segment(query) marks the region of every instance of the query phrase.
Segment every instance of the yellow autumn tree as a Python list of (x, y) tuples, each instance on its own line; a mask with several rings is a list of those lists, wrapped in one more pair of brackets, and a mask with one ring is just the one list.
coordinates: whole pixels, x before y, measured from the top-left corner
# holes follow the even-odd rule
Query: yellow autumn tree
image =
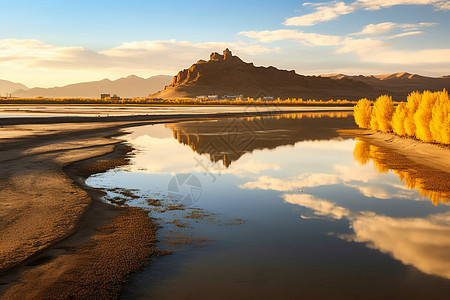
[(378, 97), (373, 107), (370, 106), (371, 102), (366, 99), (360, 99), (354, 109), (355, 122), (361, 127), (386, 132), (393, 132), (399, 135), (411, 136), (426, 142), (436, 142), (444, 144), (450, 144), (450, 103), (448, 91), (444, 90), (440, 92), (434, 92), (426, 91), (422, 93), (418, 92), (414, 92), (407, 96), (407, 103), (399, 103), (395, 109), (390, 96), (385, 95)]
[(412, 93), (408, 95), (407, 99), (406, 108), (406, 113), (404, 121), (404, 127), (406, 135), (411, 136), (415, 136), (416, 127), (415, 125), (414, 116), (416, 112), (420, 102), (422, 98), (422, 94), (419, 92), (412, 92)]
[(432, 113), (434, 105), (437, 100), (438, 93), (433, 93), (429, 91), (423, 91), (422, 98), (420, 102), (416, 112), (414, 115), (414, 121), (416, 128), (415, 132), (415, 136), (419, 139), (426, 142), (432, 142), (433, 139), (430, 128), (430, 122), (432, 118)]
[(432, 115), (431, 120), (429, 126), (432, 138), (436, 142), (446, 144), (450, 144), (450, 105), (449, 96), (445, 90), (437, 93), (437, 98), (432, 109)]
[(405, 103), (400, 103), (396, 108), (392, 118), (392, 128), (393, 132), (397, 134), (402, 136), (406, 134), (405, 129), (404, 123), (406, 116), (407, 112), (406, 105)]
[(369, 100), (365, 98), (358, 100), (356, 107), (355, 105), (354, 110), (354, 115), (355, 121), (356, 123), (359, 127), (368, 129), (370, 125), (370, 120), (372, 112), (372, 101)]
[(372, 112), (370, 124), (370, 129), (375, 130), (386, 132), (392, 132), (392, 127), (391, 123), (394, 110), (394, 105), (390, 96), (386, 95), (381, 95), (383, 96), (378, 97), (374, 105)]

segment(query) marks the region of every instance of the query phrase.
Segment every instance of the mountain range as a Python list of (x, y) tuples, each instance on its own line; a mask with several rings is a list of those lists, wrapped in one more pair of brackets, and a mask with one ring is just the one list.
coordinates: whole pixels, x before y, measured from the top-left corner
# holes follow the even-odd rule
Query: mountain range
[(143, 97), (156, 92), (162, 89), (171, 82), (173, 76), (165, 75), (160, 75), (147, 78), (143, 78), (133, 75), (115, 80), (104, 79), (99, 81), (85, 82), (67, 85), (62, 87), (42, 88), (22, 88), (11, 91), (13, 96), (18, 97), (35, 97), (39, 96), (48, 97), (73, 97), (96, 98), (100, 98), (100, 94), (106, 93), (111, 94), (116, 94), (121, 97)]
[(394, 100), (405, 100), (409, 92), (427, 90), (436, 91), (444, 89), (450, 90), (450, 75), (439, 77), (428, 77), (404, 72), (380, 75), (357, 75), (333, 74), (314, 76), (307, 76), (298, 74), (294, 71), (282, 70), (272, 66), (264, 67), (245, 62), (238, 57), (233, 55), (229, 49), (225, 49), (222, 54), (215, 52), (211, 54), (208, 61), (200, 60), (193, 64), (190, 68), (179, 71), (176, 76), (162, 75), (144, 78), (133, 75), (115, 80), (104, 79), (99, 81), (85, 82), (50, 88), (28, 88), (23, 84), (0, 80), (0, 95), (12, 93), (14, 97), (72, 97), (99, 98), (102, 93), (114, 94), (123, 97), (186, 98), (193, 98), (198, 96), (217, 95), (242, 95), (255, 98), (267, 96), (286, 98), (321, 99), (323, 100), (340, 99), (356, 100), (365, 97), (373, 100), (381, 94), (388, 94), (393, 96)]
[(293, 71), (280, 70), (274, 67), (257, 67), (250, 63), (246, 63), (232, 53), (229, 49), (225, 49), (222, 55), (216, 52), (211, 54), (208, 61), (200, 60), (189, 68), (181, 71), (174, 77), (173, 82), (162, 91), (151, 96), (163, 98), (194, 97), (200, 95), (207, 95), (216, 94), (220, 95), (239, 94), (250, 97), (257, 98), (267, 96), (286, 98), (290, 97), (305, 98), (324, 98), (345, 99), (365, 96), (376, 93), (368, 84), (347, 78), (335, 79), (317, 76), (302, 76)]
[(349, 76), (341, 74), (314, 76), (299, 75), (294, 71), (281, 70), (274, 67), (258, 67), (243, 61), (238, 57), (233, 55), (229, 49), (225, 49), (222, 55), (215, 52), (211, 54), (208, 61), (200, 60), (189, 68), (181, 71), (175, 76), (171, 84), (162, 91), (150, 96), (162, 98), (194, 97), (201, 95), (218, 95), (241, 94), (245, 96), (256, 98), (264, 96), (287, 98), (320, 99), (324, 100), (335, 99), (342, 99), (355, 100), (365, 97), (373, 99), (382, 94), (391, 94), (395, 100), (405, 99), (410, 92), (414, 91), (450, 89), (450, 76), (435, 78), (406, 73), (398, 73), (375, 76)]
[(7, 80), (1, 80), (0, 78), (0, 96), (12, 93), (17, 90), (26, 90), (29, 88), (23, 84), (19, 83), (12, 82)]
[(406, 72), (397, 73), (380, 75), (373, 75), (365, 76), (361, 75), (355, 76), (340, 74), (320, 75), (322, 76), (334, 79), (341, 79), (346, 78), (365, 83), (371, 86), (377, 90), (386, 90), (395, 95), (409, 93), (412, 91), (419, 90), (419, 91), (428, 90), (436, 91), (450, 88), (450, 75), (435, 78), (433, 77), (428, 77), (415, 74), (411, 74)]

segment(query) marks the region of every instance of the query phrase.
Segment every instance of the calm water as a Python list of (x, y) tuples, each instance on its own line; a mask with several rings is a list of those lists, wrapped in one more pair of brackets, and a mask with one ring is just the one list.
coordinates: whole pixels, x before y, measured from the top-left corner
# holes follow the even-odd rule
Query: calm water
[(348, 107), (278, 107), (273, 105), (261, 106), (137, 106), (85, 105), (0, 105), (0, 118), (37, 117), (84, 116), (115, 116), (138, 115), (155, 115), (178, 114), (196, 114), (219, 113), (276, 111), (282, 110), (287, 111), (305, 111), (334, 110), (339, 111), (352, 109)]
[(174, 251), (172, 255), (154, 259), (148, 268), (134, 276), (123, 292), (123, 299), (241, 299), (358, 298), (447, 299), (450, 295), (450, 211), (445, 202), (448, 195), (432, 189), (416, 170), (396, 169), (382, 149), (352, 139), (339, 136), (336, 130), (354, 128), (352, 116), (345, 113), (328, 114), (296, 114), (273, 117), (193, 122), (138, 127), (125, 137), (136, 149), (130, 165), (91, 177), (87, 184), (109, 190), (107, 200), (146, 208), (165, 227), (159, 231), (160, 248)]

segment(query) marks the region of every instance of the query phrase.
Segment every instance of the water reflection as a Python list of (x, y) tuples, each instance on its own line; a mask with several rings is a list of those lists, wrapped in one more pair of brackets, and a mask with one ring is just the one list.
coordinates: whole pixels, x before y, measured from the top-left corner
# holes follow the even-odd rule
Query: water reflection
[(350, 241), (363, 242), (369, 247), (391, 255), (405, 264), (413, 265), (425, 273), (450, 278), (450, 212), (433, 215), (423, 218), (395, 218), (377, 214), (369, 211), (355, 212), (329, 201), (317, 198), (311, 195), (285, 194), (284, 198), (286, 202), (304, 207), (310, 208), (315, 216), (336, 219), (347, 218), (354, 233), (340, 236)]
[(354, 159), (362, 165), (366, 165), (371, 160), (374, 166), (379, 173), (387, 173), (390, 169), (397, 175), (400, 181), (404, 183), (407, 188), (418, 190), (420, 194), (430, 199), (436, 206), (440, 203), (446, 203), (450, 201), (450, 174), (445, 172), (429, 168), (418, 164), (412, 163), (402, 155), (393, 152), (388, 149), (372, 145), (360, 139), (355, 146), (353, 153)]
[[(411, 173), (414, 168), (396, 156), (393, 165), (391, 154), (350, 138), (341, 138), (336, 130), (354, 128), (353, 117), (349, 115), (298, 114), (272, 117), (241, 119), (227, 119), (137, 127), (126, 138), (137, 150), (130, 166), (91, 177), (87, 183), (99, 187), (138, 190), (139, 199), (129, 199), (128, 204), (144, 207), (163, 224), (173, 224), (181, 240), (185, 237), (183, 230), (191, 230), (207, 242), (207, 247), (176, 251), (172, 256), (154, 262), (148, 270), (136, 276), (124, 292), (124, 298), (186, 299), (275, 298), (296, 299), (301, 295), (323, 299), (335, 294), (345, 298), (371, 297), (422, 298), (431, 295), (444, 300), (450, 292), (450, 210), (448, 205), (433, 205), (423, 192), (399, 181), (399, 170)], [(201, 198), (190, 208), (197, 214), (197, 210), (226, 219), (220, 224), (185, 217), (189, 210), (173, 215), (176, 205), (168, 204), (168, 183), (179, 173), (190, 173), (200, 179), (202, 188)], [(202, 159), (224, 167), (205, 170), (199, 163)], [(415, 170), (415, 186), (422, 171)], [(443, 192), (428, 185), (427, 191)], [(239, 220), (228, 227), (228, 220)], [(441, 177), (440, 172), (429, 177)]]
[(327, 140), (337, 137), (335, 128), (354, 128), (354, 123), (351, 112), (325, 112), (321, 113), (302, 113), (282, 114), (271, 117), (253, 117), (237, 119), (222, 119), (203, 122), (188, 122), (168, 124), (165, 126), (173, 131), (173, 137), (182, 144), (190, 147), (199, 154), (208, 154), (211, 162), (215, 163), (221, 161), (224, 166), (228, 168), (232, 162), (237, 160), (246, 153), (250, 153), (258, 149), (272, 149), (286, 145), (293, 145), (299, 141), (312, 140)]

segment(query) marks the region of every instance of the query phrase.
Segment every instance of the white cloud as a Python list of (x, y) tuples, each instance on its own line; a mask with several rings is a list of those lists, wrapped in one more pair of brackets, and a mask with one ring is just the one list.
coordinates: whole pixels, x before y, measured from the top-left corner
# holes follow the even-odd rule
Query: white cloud
[(400, 37), (415, 35), (421, 34), (424, 32), (422, 31), (410, 31), (406, 32), (398, 34), (388, 37), (390, 39)]
[(443, 1), (439, 2), (433, 5), (435, 6), (437, 10), (441, 10), (445, 11), (446, 10), (450, 10), (450, 1)]
[(378, 63), (395, 64), (404, 64), (408, 65), (415, 64), (443, 64), (450, 63), (450, 49), (439, 49), (415, 50), (392, 50), (389, 45), (382, 41), (369, 38), (359, 39), (355, 39), (348, 37), (342, 42), (343, 46), (335, 52), (340, 53), (354, 53), (359, 56), (362, 61)]
[[(338, 54), (351, 53), (356, 54), (364, 62), (390, 64), (403, 64), (407, 65), (416, 64), (430, 64), (449, 63), (450, 59), (448, 55), (450, 49), (406, 50), (394, 50), (392, 44), (385, 42), (391, 39), (422, 34), (423, 32), (418, 28), (428, 27), (436, 25), (438, 23), (424, 22), (411, 24), (405, 23), (383, 22), (385, 23), (371, 24), (366, 26), (359, 32), (343, 37), (313, 33), (307, 33), (297, 30), (284, 29), (269, 31), (248, 31), (238, 33), (247, 37), (256, 39), (261, 42), (267, 43), (284, 40), (291, 40), (298, 41), (307, 46), (339, 46), (334, 52)], [(383, 35), (381, 38), (368, 37), (364, 38), (355, 38), (354, 35)], [(384, 35), (393, 31), (400, 29), (400, 33), (389, 36)]]
[(390, 32), (399, 25), (397, 23), (389, 22), (385, 22), (383, 23), (366, 25), (360, 32), (353, 34), (356, 35), (366, 35), (364, 34), (377, 35), (384, 34)]
[(267, 52), (277, 51), (277, 49), (271, 49), (257, 45), (250, 45), (233, 43), (219, 42), (213, 42), (195, 43), (188, 41), (182, 41), (170, 40), (168, 41), (143, 41), (127, 42), (123, 43), (119, 46), (99, 52), (101, 54), (109, 56), (135, 56), (141, 54), (156, 53), (160, 54), (168, 51), (170, 54), (174, 54), (173, 51), (180, 51), (176, 56), (185, 56), (192, 60), (192, 50), (204, 50), (208, 53), (217, 49), (222, 50), (226, 48), (231, 48), (236, 51), (241, 53), (248, 54), (264, 53)]
[(340, 53), (355, 53), (361, 56), (363, 56), (370, 52), (374, 49), (380, 49), (386, 47), (385, 42), (381, 41), (370, 38), (356, 39), (348, 37), (348, 38), (344, 39), (342, 45), (344, 45), (335, 52)]
[(100, 68), (111, 68), (162, 69), (178, 70), (181, 66), (185, 67), (192, 63), (192, 59), (196, 57), (203, 57), (207, 58), (212, 51), (219, 51), (229, 47), (241, 54), (252, 54), (277, 51), (277, 47), (271, 49), (257, 45), (250, 45), (220, 42), (193, 43), (186, 41), (151, 41), (129, 42), (123, 43), (119, 46), (101, 51), (96, 52), (80, 47), (63, 47), (50, 45), (38, 40), (4, 39), (0, 41), (0, 62), (47, 68), (81, 68), (85, 69)]
[(2, 39), (0, 42), (0, 60), (2, 63), (15, 61), (27, 63), (31, 63), (33, 60), (64, 59), (72, 55), (76, 55), (76, 53), (81, 53), (85, 50), (81, 47), (56, 47), (44, 43), (44, 42), (34, 39)]
[[(146, 76), (162, 74), (175, 74), (181, 69), (188, 67), (198, 58), (209, 58), (209, 54), (214, 51), (221, 51), (227, 47), (231, 49), (238, 55), (244, 54), (251, 55), (270, 52), (278, 52), (279, 48), (269, 48), (259, 45), (240, 43), (212, 42), (198, 43), (172, 40), (164, 41), (148, 41), (126, 42), (116, 47), (99, 51), (94, 51), (80, 47), (64, 47), (52, 45), (36, 39), (0, 39), (0, 67), (2, 71), (2, 77), (26, 83), (26, 78), (33, 78), (32, 82), (39, 82), (38, 78), (42, 77), (42, 72), (46, 72), (45, 85), (63, 84), (96, 79), (101, 79), (107, 76), (111, 76), (134, 74), (146, 74), (140, 76)], [(63, 69), (65, 74), (60, 74)]]
[[(402, 24), (390, 22), (382, 22), (384, 23), (373, 24), (369, 24), (363, 27), (361, 31), (356, 33), (350, 34), (351, 35), (380, 35), (388, 33), (392, 31), (397, 28), (399, 28), (405, 31), (417, 30), (423, 27), (429, 27), (438, 24), (436, 23), (423, 22), (415, 24)], [(407, 33), (403, 35), (408, 35)], [(402, 35), (397, 35), (400, 36)]]
[(437, 0), (357, 0), (353, 5), (357, 7), (360, 7), (366, 10), (377, 10), (394, 6), (401, 5), (433, 5), (436, 9), (440, 10), (444, 10), (449, 8), (445, 8), (449, 1)]
[(323, 3), (314, 6), (316, 11), (312, 13), (301, 16), (289, 18), (285, 20), (284, 25), (291, 26), (311, 26), (321, 22), (332, 20), (336, 18), (340, 15), (344, 15), (353, 12), (355, 8), (346, 4), (345, 2), (332, 2), (328, 3)]
[(246, 31), (238, 33), (250, 38), (256, 39), (261, 42), (266, 43), (270, 43), (275, 41), (288, 40), (296, 40), (300, 41), (309, 45), (318, 46), (328, 46), (339, 45), (341, 40), (339, 36), (324, 35), (315, 33), (307, 33), (297, 30), (283, 29), (270, 31), (267, 30), (263, 31)]
[(359, 0), (349, 4), (342, 2), (333, 1), (331, 2), (319, 3), (312, 5), (309, 3), (305, 3), (306, 5), (314, 8), (314, 12), (300, 16), (288, 18), (286, 20), (283, 24), (289, 26), (311, 26), (321, 22), (329, 21), (338, 18), (339, 16), (348, 14), (360, 9), (367, 10), (377, 10), (399, 5), (430, 5), (434, 6), (436, 10), (440, 10), (444, 11), (450, 9), (450, 1), (446, 0)]

